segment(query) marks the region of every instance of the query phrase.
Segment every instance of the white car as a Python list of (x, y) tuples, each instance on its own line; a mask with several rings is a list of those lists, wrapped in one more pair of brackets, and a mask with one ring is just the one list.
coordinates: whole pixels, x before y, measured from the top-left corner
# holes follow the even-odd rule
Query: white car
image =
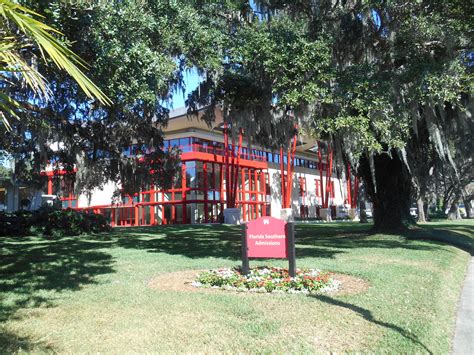
[[(466, 218), (467, 216), (467, 215), (466, 211), (465, 206), (464, 204), (459, 204), (458, 206), (459, 212), (462, 218)], [(445, 211), (445, 215), (448, 215), (450, 208), (447, 208)]]

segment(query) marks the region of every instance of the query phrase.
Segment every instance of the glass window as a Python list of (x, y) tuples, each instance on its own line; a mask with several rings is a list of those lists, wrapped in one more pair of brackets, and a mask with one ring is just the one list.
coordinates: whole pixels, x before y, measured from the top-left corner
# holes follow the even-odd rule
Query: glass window
[(193, 161), (190, 161), (186, 162), (186, 186), (189, 187), (194, 188), (196, 183), (196, 163)]
[(189, 145), (189, 138), (181, 138), (180, 137), (179, 142), (180, 147), (184, 147)]

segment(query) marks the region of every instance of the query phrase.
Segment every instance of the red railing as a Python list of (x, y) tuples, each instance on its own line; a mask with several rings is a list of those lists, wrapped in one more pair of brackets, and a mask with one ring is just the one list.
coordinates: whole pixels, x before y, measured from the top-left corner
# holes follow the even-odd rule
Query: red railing
[[(217, 155), (224, 156), (224, 148), (222, 148), (211, 146), (205, 146), (198, 144), (190, 144), (192, 145), (180, 146), (178, 147), (184, 152), (199, 152)], [(267, 157), (243, 152), (241, 154), (241, 159), (265, 162)]]

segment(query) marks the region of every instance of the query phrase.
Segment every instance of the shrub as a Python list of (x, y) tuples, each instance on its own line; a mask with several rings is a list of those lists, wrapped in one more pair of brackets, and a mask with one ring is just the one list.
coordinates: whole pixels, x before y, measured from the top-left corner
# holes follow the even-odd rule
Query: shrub
[(72, 236), (79, 235), (83, 233), (95, 233), (109, 231), (110, 227), (106, 218), (101, 215), (68, 209), (66, 210), (60, 210), (49, 207), (44, 207), (36, 211), (20, 211), (13, 213), (0, 213), (0, 236), (25, 235), (65, 236)]

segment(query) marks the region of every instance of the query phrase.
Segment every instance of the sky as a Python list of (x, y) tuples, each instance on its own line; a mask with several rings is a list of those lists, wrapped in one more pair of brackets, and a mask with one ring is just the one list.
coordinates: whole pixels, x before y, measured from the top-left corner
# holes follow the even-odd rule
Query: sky
[[(184, 73), (184, 78), (185, 88), (184, 93), (181, 89), (173, 93), (173, 98), (171, 104), (163, 103), (164, 106), (170, 109), (177, 109), (185, 106), (185, 101), (187, 97), (193, 90), (197, 88), (202, 78), (201, 79), (196, 68), (193, 68)], [(256, 12), (257, 8), (254, 0), (250, 0), (250, 5)]]
[(201, 79), (196, 68), (193, 68), (186, 71), (183, 75), (185, 85), (185, 89), (184, 91), (180, 89), (174, 92), (171, 104), (163, 103), (164, 106), (170, 109), (175, 109), (180, 108), (185, 106), (185, 101), (190, 93), (197, 88), (201, 80)]

